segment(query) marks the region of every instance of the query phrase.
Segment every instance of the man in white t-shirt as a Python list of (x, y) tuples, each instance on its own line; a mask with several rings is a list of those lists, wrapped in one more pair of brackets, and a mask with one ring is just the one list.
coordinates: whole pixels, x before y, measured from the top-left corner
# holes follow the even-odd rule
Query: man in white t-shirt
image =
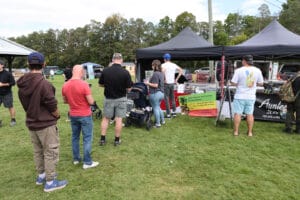
[(233, 105), (234, 115), (234, 136), (238, 136), (239, 132), (239, 127), (241, 120), (241, 115), (246, 114), (247, 119), (248, 133), (248, 137), (253, 135), (252, 131), (253, 129), (254, 119), (253, 115), (254, 107), (256, 96), (256, 90), (257, 86), (263, 86), (263, 78), (261, 70), (253, 65), (253, 59), (252, 55), (247, 55), (242, 57), (242, 62), (243, 66), (235, 70), (233, 77), (231, 80), (231, 84), (236, 86), (236, 91), (234, 97)]
[[(165, 75), (164, 95), (164, 97), (166, 108), (166, 118), (171, 118), (171, 113), (174, 118), (176, 115), (176, 105), (174, 93), (174, 85), (177, 84), (178, 80), (183, 73), (182, 68), (169, 60), (171, 60), (171, 56), (169, 53), (165, 53), (163, 57), (164, 58), (164, 62), (162, 65), (162, 71)], [(171, 100), (172, 108), (172, 113), (170, 111), (170, 105), (169, 100)], [(178, 75), (177, 76), (175, 80), (175, 75), (176, 71), (178, 71)]]

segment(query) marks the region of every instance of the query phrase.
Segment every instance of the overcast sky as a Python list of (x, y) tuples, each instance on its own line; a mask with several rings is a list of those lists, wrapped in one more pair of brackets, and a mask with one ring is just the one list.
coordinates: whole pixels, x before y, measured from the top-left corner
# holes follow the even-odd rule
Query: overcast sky
[[(12, 0), (4, 1), (1, 2), (0, 21), (0, 37), (8, 38), (26, 35), (35, 31), (46, 31), (49, 29), (67, 29), (81, 27), (88, 24), (93, 20), (104, 23), (105, 19), (113, 14), (117, 13), (126, 19), (135, 18), (141, 18), (147, 22), (152, 22), (156, 25), (163, 17), (168, 16), (173, 20), (180, 14), (186, 11), (193, 14), (198, 22), (203, 21), (208, 21), (208, 0), (153, 0), (149, 1), (139, 0)], [(227, 17), (228, 13), (234, 13), (238, 12), (242, 15), (258, 15), (258, 7), (264, 3), (268, 5), (272, 13), (278, 13), (281, 9), (281, 4), (287, 0), (211, 0), (213, 8), (213, 20), (223, 20)]]

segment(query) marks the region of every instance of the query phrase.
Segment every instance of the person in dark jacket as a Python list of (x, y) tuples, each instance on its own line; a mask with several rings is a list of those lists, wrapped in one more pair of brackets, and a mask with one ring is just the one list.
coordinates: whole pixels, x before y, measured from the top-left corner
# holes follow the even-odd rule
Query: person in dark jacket
[(38, 176), (36, 180), (36, 185), (43, 185), (45, 182), (44, 191), (49, 192), (65, 187), (67, 184), (66, 180), (59, 181), (55, 179), (57, 175), (56, 168), (59, 158), (59, 136), (57, 126), (56, 127), (57, 121), (60, 117), (55, 96), (55, 89), (52, 84), (45, 80), (42, 74), (42, 69), (45, 65), (43, 53), (33, 52), (28, 57), (30, 73), (24, 75), (17, 81), (17, 85), (19, 88), (18, 95), (22, 105), (26, 113), (26, 125), (29, 130), (34, 149), (34, 159)]
[(297, 95), (297, 96), (294, 102), (287, 103), (287, 110), (285, 123), (285, 127), (284, 132), (288, 133), (292, 133), (293, 132), (292, 128), (294, 119), (296, 123), (296, 128), (294, 131), (295, 133), (300, 134), (300, 71), (298, 71), (298, 73), (294, 76), (299, 76), (292, 82), (292, 86), (294, 94)]
[[(12, 74), (4, 69), (5, 63), (3, 60), (0, 60), (0, 106), (3, 102), (4, 107), (9, 109), (10, 114), (11, 118), (10, 126), (12, 126), (16, 125), (15, 114), (15, 110), (13, 106), (13, 98), (12, 89), (11, 89), (15, 84), (15, 80)], [(2, 120), (0, 120), (0, 128), (2, 125)]]

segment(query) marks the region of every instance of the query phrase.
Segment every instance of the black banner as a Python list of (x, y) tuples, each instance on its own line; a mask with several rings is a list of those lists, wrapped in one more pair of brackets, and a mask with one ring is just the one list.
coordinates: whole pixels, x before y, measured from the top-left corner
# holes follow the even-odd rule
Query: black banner
[(285, 120), (286, 113), (287, 107), (286, 103), (282, 102), (279, 98), (278, 94), (274, 93), (269, 94), (261, 92), (256, 93), (256, 99), (254, 111), (254, 116), (255, 120), (260, 120), (278, 122), (284, 122)]

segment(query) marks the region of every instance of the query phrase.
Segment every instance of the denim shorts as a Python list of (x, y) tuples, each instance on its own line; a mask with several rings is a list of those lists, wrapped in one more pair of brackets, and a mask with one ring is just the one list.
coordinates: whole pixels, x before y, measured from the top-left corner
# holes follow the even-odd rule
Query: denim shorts
[(13, 96), (11, 92), (9, 93), (4, 95), (0, 95), (0, 107), (3, 102), (5, 108), (12, 108), (13, 106)]
[(127, 97), (121, 97), (123, 98), (113, 99), (104, 99), (103, 111), (103, 115), (107, 118), (111, 118), (116, 117), (124, 118), (126, 117), (127, 107)]
[(255, 100), (239, 99), (234, 99), (233, 104), (233, 109), (234, 113), (241, 114), (239, 115), (244, 114), (249, 115), (253, 114), (254, 108)]

